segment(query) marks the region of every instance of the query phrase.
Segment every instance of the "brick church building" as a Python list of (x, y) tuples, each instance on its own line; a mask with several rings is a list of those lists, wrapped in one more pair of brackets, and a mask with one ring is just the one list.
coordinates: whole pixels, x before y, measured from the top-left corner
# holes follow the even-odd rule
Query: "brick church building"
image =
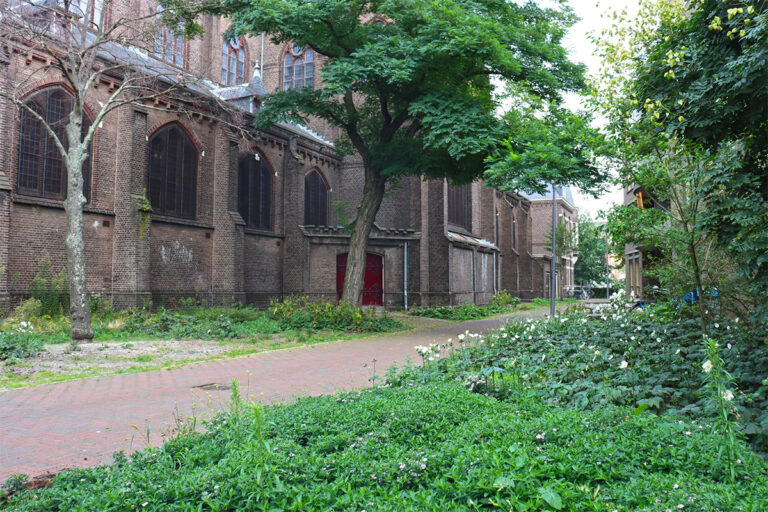
[[(169, 101), (166, 108), (151, 108), (131, 103), (111, 112), (96, 130), (86, 167), (85, 235), (88, 289), (113, 297), (116, 306), (171, 303), (181, 297), (197, 297), (208, 303), (250, 303), (263, 306), (271, 299), (295, 294), (336, 300), (343, 280), (349, 237), (341, 223), (352, 218), (362, 190), (362, 170), (356, 157), (340, 157), (333, 149), (338, 130), (318, 122), (306, 127), (280, 123), (248, 140), (236, 137), (215, 118), (181, 115)], [(369, 241), (364, 303), (394, 308), (487, 301), (501, 288), (524, 299), (543, 295), (548, 262), (534, 253), (536, 205), (545, 200), (494, 191), (478, 182), (462, 186), (408, 176), (390, 189), (383, 203)], [(0, 154), (0, 269), (0, 312), (26, 297), (42, 256), (49, 254), (54, 272), (66, 266), (63, 202), (67, 175), (40, 126), (7, 100), (0, 98), (0, 123), (4, 140)], [(154, 49), (145, 57), (204, 79), (209, 91), (241, 111), (246, 127), (266, 93), (292, 87), (319, 87), (321, 58), (310, 49), (293, 45), (276, 46), (260, 36), (227, 41), (221, 35), (227, 27), (226, 19), (207, 17), (205, 37), (187, 41), (161, 29)], [(44, 116), (54, 116), (72, 100), (61, 78), (49, 75), (24, 89), (24, 101), (35, 102)], [(46, 59), (27, 52), (5, 52), (0, 67), (0, 88), (8, 89)], [(98, 102), (103, 88), (94, 90), (91, 102)], [(151, 212), (140, 207), (148, 198)]]

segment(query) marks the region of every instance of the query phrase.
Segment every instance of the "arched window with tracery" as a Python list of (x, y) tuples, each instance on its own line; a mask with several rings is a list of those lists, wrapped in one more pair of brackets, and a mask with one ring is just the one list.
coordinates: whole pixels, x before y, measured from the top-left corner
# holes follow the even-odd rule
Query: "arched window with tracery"
[(185, 62), (185, 40), (181, 33), (182, 27), (178, 27), (178, 30), (171, 29), (160, 21), (160, 15), (163, 10), (162, 6), (157, 6), (157, 16), (158, 28), (155, 37), (154, 53), (157, 58), (176, 66), (183, 67)]
[(244, 156), (239, 163), (238, 188), (238, 211), (248, 227), (264, 230), (271, 230), (272, 186), (272, 179), (273, 173), (263, 156), (257, 153)]
[[(20, 123), (18, 153), (17, 191), (21, 194), (63, 201), (67, 194), (67, 169), (63, 158), (52, 136), (46, 131), (47, 124), (57, 136), (64, 148), (69, 149), (65, 128), (69, 121), (69, 115), (73, 107), (73, 97), (62, 88), (53, 87), (34, 94), (24, 104), (44, 120), (45, 124), (25, 108), (20, 108)], [(89, 145), (87, 159), (82, 166), (85, 198), (90, 199), (91, 165), (91, 149)], [(84, 136), (92, 122), (84, 112), (82, 129)]]
[(149, 141), (150, 152), (148, 188), (148, 193), (153, 212), (162, 215), (192, 219), (196, 217), (198, 151), (187, 133), (178, 124), (170, 124), (156, 132)]
[(287, 51), (284, 57), (283, 76), (283, 90), (294, 89), (301, 89), (305, 87), (313, 88), (314, 84), (314, 51), (308, 47), (300, 45), (294, 44)]
[(317, 170), (313, 170), (305, 176), (305, 200), (304, 225), (326, 226), (328, 223), (328, 196), (329, 188), (326, 181)]
[(222, 64), (221, 83), (225, 85), (232, 85), (244, 83), (245, 78), (246, 47), (243, 38), (232, 38), (234, 39), (224, 40), (222, 46)]

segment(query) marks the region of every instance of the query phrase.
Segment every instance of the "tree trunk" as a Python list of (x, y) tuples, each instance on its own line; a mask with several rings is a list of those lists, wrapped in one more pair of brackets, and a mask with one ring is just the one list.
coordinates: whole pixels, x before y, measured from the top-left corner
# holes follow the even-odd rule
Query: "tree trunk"
[(363, 194), (351, 236), (343, 290), (342, 301), (347, 302), (355, 306), (360, 306), (361, 302), (365, 275), (368, 240), (375, 218), (384, 197), (386, 177), (365, 163), (365, 181)]
[(68, 176), (67, 191), (67, 197), (64, 203), (67, 219), (67, 233), (66, 237), (67, 259), (67, 268), (69, 287), (70, 320), (71, 324), (70, 337), (72, 343), (84, 342), (92, 340), (94, 335), (92, 328), (86, 283), (86, 264), (83, 233), (83, 206), (86, 202), (83, 192), (83, 177), (82, 166), (87, 156), (87, 148), (81, 143), (82, 123), (82, 111), (75, 106), (66, 129), (67, 138), (69, 145), (66, 158)]

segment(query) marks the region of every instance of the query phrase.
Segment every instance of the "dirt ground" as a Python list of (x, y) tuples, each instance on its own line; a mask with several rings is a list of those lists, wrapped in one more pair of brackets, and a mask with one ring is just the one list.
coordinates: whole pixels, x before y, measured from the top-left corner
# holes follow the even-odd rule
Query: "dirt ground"
[[(78, 345), (77, 350), (72, 350), (67, 343), (46, 345), (44, 351), (32, 358), (7, 364), (0, 364), (0, 391), (14, 388), (34, 386), (49, 383), (88, 377), (125, 373), (132, 373), (180, 366), (193, 362), (233, 357), (271, 350), (301, 346), (326, 341), (367, 337), (372, 334), (319, 333), (315, 338), (287, 339), (280, 334), (266, 335), (248, 340), (215, 341), (198, 339), (190, 340), (167, 340), (92, 342)], [(429, 328), (449, 322), (406, 315), (392, 314), (413, 330)]]

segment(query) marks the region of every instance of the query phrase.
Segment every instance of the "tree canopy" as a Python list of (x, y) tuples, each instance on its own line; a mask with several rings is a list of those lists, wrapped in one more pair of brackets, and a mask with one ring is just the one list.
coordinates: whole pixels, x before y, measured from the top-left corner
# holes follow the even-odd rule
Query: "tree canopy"
[[(462, 184), (480, 177), (487, 166), (486, 160), (510, 134), (495, 114), (499, 105), (495, 92), (494, 77), (515, 84), (537, 98), (558, 104), (562, 92), (583, 88), (583, 66), (571, 63), (561, 43), (566, 30), (576, 19), (568, 7), (542, 8), (532, 1), (522, 3), (494, 0), (411, 1), (407, 0), (258, 0), (226, 0), (187, 9), (182, 21), (189, 34), (202, 30), (196, 19), (200, 11), (231, 17), (231, 35), (268, 33), (275, 44), (306, 45), (327, 59), (322, 60), (320, 88), (287, 89), (267, 95), (256, 117), (256, 128), (265, 128), (280, 120), (304, 123), (316, 117), (342, 129), (343, 137), (335, 143), (339, 152), (360, 154), (365, 172), (363, 195), (352, 229), (343, 300), (359, 303), (367, 240), (389, 180), (409, 175), (448, 179)], [(166, 0), (170, 6), (184, 0)]]

